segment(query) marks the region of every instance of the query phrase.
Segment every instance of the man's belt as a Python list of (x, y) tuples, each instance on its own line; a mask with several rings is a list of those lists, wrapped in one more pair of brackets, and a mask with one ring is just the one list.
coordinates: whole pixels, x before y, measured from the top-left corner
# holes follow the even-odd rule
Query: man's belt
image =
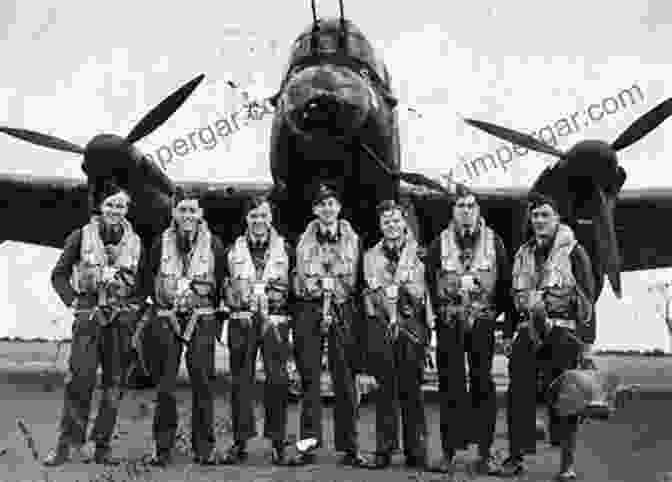
[[(207, 307), (205, 308), (197, 308), (185, 313), (179, 312), (175, 308), (171, 309), (161, 309), (157, 310), (157, 317), (162, 317), (167, 319), (176, 336), (184, 343), (189, 343), (194, 332), (199, 319), (202, 316), (215, 314), (215, 308)], [(184, 318), (188, 317), (189, 320), (183, 332), (178, 321), (178, 316)]]
[(564, 319), (560, 318), (548, 318), (547, 323), (551, 328), (556, 327), (560, 327), (575, 331), (577, 325), (575, 320)]
[[(550, 328), (557, 327), (555, 326), (565, 328), (572, 330), (576, 330), (576, 324), (575, 320), (564, 319), (560, 318), (547, 318), (546, 323)], [(529, 321), (523, 321), (517, 324), (517, 328), (525, 328), (530, 326), (531, 322)]]
[(232, 312), (230, 315), (230, 319), (243, 320), (250, 320), (254, 315), (254, 313), (250, 311), (235, 311), (237, 312)]
[[(231, 313), (230, 318), (240, 320), (248, 320), (252, 319), (255, 315), (255, 313), (251, 311), (236, 311)], [(289, 320), (289, 315), (273, 314), (269, 314), (267, 318), (270, 323), (275, 325), (285, 323)]]
[[(76, 308), (74, 311), (74, 315), (88, 314), (88, 320), (98, 319), (97, 320), (101, 326), (106, 326), (116, 321), (119, 315), (123, 313), (136, 312), (140, 311), (140, 306), (137, 304), (132, 303), (115, 306), (96, 306), (92, 308)], [(105, 313), (109, 311), (109, 316)]]

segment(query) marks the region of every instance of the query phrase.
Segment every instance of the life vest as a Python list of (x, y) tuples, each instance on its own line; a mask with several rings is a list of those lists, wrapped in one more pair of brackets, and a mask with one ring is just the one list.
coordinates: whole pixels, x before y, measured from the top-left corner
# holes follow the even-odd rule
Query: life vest
[[(206, 222), (202, 220), (199, 225), (195, 241), (190, 253), (185, 256), (179, 251), (177, 239), (178, 234), (175, 222), (162, 234), (160, 267), (155, 279), (155, 292), (160, 306), (172, 308), (177, 307), (185, 311), (198, 308), (212, 307), (213, 288), (215, 283), (215, 258), (212, 249), (212, 236)], [(198, 281), (209, 284), (200, 285), (199, 290), (187, 289), (182, 291), (183, 285), (192, 281)], [(190, 260), (188, 266), (184, 266), (186, 260)]]
[(127, 220), (122, 220), (123, 235), (119, 243), (107, 247), (111, 252), (109, 257), (100, 235), (100, 227), (102, 222), (99, 216), (94, 216), (82, 229), (80, 256), (79, 262), (74, 266), (71, 282), (74, 289), (83, 296), (98, 294), (102, 286), (104, 268), (110, 267), (116, 270), (124, 270), (132, 276), (125, 276), (117, 282), (111, 283), (106, 292), (109, 296), (107, 301), (111, 304), (122, 302), (132, 294), (135, 284), (142, 247), (141, 240)]
[(365, 280), (368, 289), (364, 291), (364, 306), (367, 317), (376, 317), (399, 321), (400, 317), (407, 322), (412, 320), (416, 326), (412, 329), (418, 336), (422, 336), (418, 322), (424, 325), (426, 313), (424, 310), (426, 297), (425, 270), (424, 263), (418, 258), (418, 244), (412, 236), (407, 236), (395, 267), (385, 254), (383, 240), (379, 242), (366, 252), (363, 259)]
[(344, 301), (354, 294), (357, 277), (357, 266), (359, 259), (359, 237), (354, 231), (349, 222), (345, 220), (339, 220), (340, 237), (338, 243), (332, 244), (320, 245), (315, 237), (319, 228), (317, 220), (312, 220), (298, 241), (296, 256), (296, 274), (294, 278), (294, 287), (295, 293), (299, 298), (310, 299), (321, 296), (322, 292), (320, 280), (327, 275), (334, 279), (333, 299), (338, 303)]
[(256, 268), (249, 248), (247, 235), (239, 236), (228, 254), (227, 260), (230, 276), (225, 291), (228, 306), (233, 310), (241, 309), (251, 301), (255, 281), (265, 286), (265, 293), (273, 303), (285, 299), (289, 284), (289, 256), (285, 249), (285, 239), (279, 235), (275, 229), (271, 228), (264, 266), (259, 272)]
[[(475, 318), (495, 319), (496, 313), (494, 304), (497, 275), (497, 264), (494, 231), (487, 226), (482, 218), (479, 221), (478, 236), (473, 249), (473, 258), (469, 266), (465, 266), (460, 259), (461, 250), (456, 240), (455, 223), (451, 222), (447, 228), (441, 233), (440, 241), (441, 251), (441, 265), (436, 280), (436, 290), (439, 303), (468, 308)], [(466, 282), (467, 278), (473, 282)]]
[(364, 256), (364, 276), (369, 289), (374, 290), (395, 284), (399, 286), (403, 284), (410, 294), (417, 299), (424, 299), (426, 290), (425, 283), (425, 270), (424, 265), (417, 255), (418, 244), (415, 240), (407, 238), (399, 258), (395, 272), (390, 271), (390, 262), (384, 253), (382, 240), (366, 252)]
[[(522, 245), (517, 252), (514, 259), (512, 286), (514, 293), (514, 301), (519, 312), (524, 312), (530, 308), (528, 301), (529, 293), (536, 290), (552, 290), (556, 295), (552, 297), (553, 303), (545, 307), (549, 317), (564, 318), (575, 316), (572, 309), (575, 296), (576, 281), (572, 271), (570, 255), (577, 243), (573, 231), (566, 225), (560, 224), (548, 256), (543, 266), (537, 268), (535, 257), (535, 242), (533, 238)], [(557, 296), (559, 292), (563, 296)]]

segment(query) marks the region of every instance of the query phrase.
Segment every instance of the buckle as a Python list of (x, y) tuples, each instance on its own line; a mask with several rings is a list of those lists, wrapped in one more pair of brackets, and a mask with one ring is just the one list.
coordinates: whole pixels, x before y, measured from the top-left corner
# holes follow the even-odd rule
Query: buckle
[(178, 296), (183, 296), (190, 288), (191, 283), (189, 279), (182, 277), (177, 280), (177, 292)]
[(394, 284), (385, 287), (385, 293), (387, 298), (391, 300), (397, 299), (398, 297), (399, 289), (398, 285)]
[(288, 317), (285, 315), (283, 315), (272, 314), (268, 316), (268, 319), (271, 324), (276, 325), (276, 326), (280, 324), (285, 323), (288, 321)]
[(102, 272), (102, 277), (104, 281), (112, 280), (115, 276), (117, 272), (117, 268), (110, 266), (104, 266)]
[(474, 275), (470, 275), (466, 274), (468, 275), (462, 275), (460, 278), (460, 288), (465, 291), (473, 291), (476, 287), (476, 283)]
[(253, 291), (252, 289), (253, 295), (254, 295), (259, 297), (265, 295), (266, 289), (266, 282), (262, 281), (255, 281), (253, 284)]
[(326, 277), (322, 277), (321, 281), (322, 287), (325, 291), (333, 291), (334, 289), (335, 282), (333, 277), (329, 276), (324, 276)]
[(551, 318), (548, 320), (551, 327), (559, 327), (568, 329), (572, 330), (576, 330), (576, 323), (574, 320), (555, 318)]
[(211, 292), (212, 285), (211, 283), (204, 281), (192, 280), (190, 283), (190, 287), (197, 295), (202, 297), (207, 295)]
[(231, 319), (248, 319), (252, 318), (253, 314), (252, 312), (248, 311), (239, 311), (231, 314)]

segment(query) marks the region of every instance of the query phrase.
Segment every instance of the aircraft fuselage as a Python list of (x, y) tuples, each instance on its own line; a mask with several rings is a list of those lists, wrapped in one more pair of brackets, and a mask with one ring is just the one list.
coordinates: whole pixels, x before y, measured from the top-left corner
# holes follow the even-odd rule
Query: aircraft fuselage
[(272, 176), (276, 185), (286, 185), (286, 194), (281, 211), (280, 222), (291, 238), (301, 232), (311, 214), (310, 200), (319, 183), (330, 183), (342, 193), (343, 215), (352, 221), (358, 232), (366, 237), (375, 234), (375, 205), (383, 199), (398, 198), (399, 182), (386, 174), (361, 145), (366, 145), (390, 169), (397, 170), (400, 162), (398, 130), (394, 99), (390, 93), (390, 79), (386, 68), (360, 30), (348, 21), (344, 33), (339, 19), (321, 20), (315, 32), (311, 24), (295, 41), (288, 66), (276, 99), (276, 111), (272, 127), (270, 155)]

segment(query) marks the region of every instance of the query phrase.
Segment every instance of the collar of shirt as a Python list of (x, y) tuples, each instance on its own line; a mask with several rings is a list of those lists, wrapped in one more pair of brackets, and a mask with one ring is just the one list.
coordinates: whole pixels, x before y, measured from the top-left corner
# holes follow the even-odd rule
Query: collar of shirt
[(177, 243), (179, 251), (183, 254), (187, 254), (191, 252), (192, 248), (196, 241), (197, 236), (197, 232), (195, 233), (182, 233), (178, 232), (177, 239)]
[(400, 256), (405, 244), (402, 240), (385, 240), (382, 245), (383, 249), (383, 252), (389, 260), (396, 262), (399, 260)]
[(553, 240), (548, 238), (544, 238), (540, 239), (535, 239), (534, 250), (535, 257), (541, 262), (546, 260), (551, 250)]
[(267, 247), (269, 243), (269, 236), (267, 235), (263, 237), (259, 238), (252, 235), (253, 234), (248, 234), (247, 238), (248, 246), (252, 249), (259, 249)]
[(99, 234), (104, 245), (108, 245), (110, 244), (114, 245), (118, 244), (121, 240), (123, 236), (124, 230), (122, 225), (109, 226), (101, 222), (99, 226)]
[(333, 243), (337, 242), (340, 236), (340, 233), (337, 225), (327, 227), (319, 225), (316, 236), (317, 239), (320, 244), (325, 243)]
[(477, 236), (477, 231), (471, 228), (459, 230), (456, 236), (456, 240), (459, 247), (463, 249), (468, 248), (472, 248), (475, 244)]

